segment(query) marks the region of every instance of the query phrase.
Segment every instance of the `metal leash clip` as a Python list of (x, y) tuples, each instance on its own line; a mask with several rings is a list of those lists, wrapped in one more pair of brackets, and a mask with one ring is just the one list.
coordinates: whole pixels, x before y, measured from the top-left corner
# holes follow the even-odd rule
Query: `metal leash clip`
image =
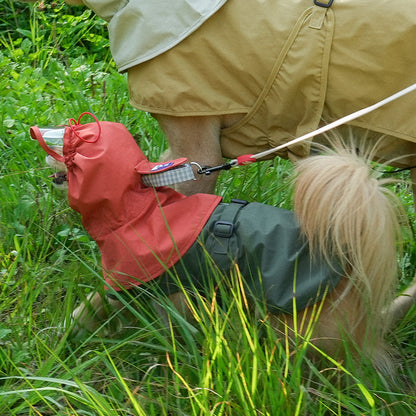
[(222, 170), (229, 170), (233, 167), (238, 165), (237, 161), (233, 161), (217, 166), (214, 167), (206, 166), (201, 167), (201, 166), (195, 163), (198, 167), (197, 173), (203, 175), (207, 175), (207, 176), (214, 172)]

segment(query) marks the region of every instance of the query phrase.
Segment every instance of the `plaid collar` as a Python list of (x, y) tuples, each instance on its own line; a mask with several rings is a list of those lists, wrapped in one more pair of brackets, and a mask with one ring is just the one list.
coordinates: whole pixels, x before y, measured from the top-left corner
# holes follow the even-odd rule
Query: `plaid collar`
[(190, 164), (186, 163), (160, 172), (148, 174), (142, 174), (142, 181), (144, 185), (149, 186), (155, 187), (166, 186), (178, 183), (196, 179), (193, 172), (192, 168)]

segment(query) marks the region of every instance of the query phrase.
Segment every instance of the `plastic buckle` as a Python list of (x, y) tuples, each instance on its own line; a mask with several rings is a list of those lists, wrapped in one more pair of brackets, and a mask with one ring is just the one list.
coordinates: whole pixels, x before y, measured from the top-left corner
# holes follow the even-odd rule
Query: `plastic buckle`
[(244, 200), (236, 199), (231, 199), (231, 203), (235, 203), (240, 204), (244, 206), (248, 204), (248, 201)]
[(314, 4), (320, 7), (326, 8), (330, 8), (333, 3), (334, 0), (330, 0), (326, 3), (316, 0), (314, 0)]
[(234, 229), (234, 224), (230, 222), (226, 221), (222, 221), (220, 220), (215, 223), (213, 232), (215, 236), (223, 238), (229, 238), (232, 236)]

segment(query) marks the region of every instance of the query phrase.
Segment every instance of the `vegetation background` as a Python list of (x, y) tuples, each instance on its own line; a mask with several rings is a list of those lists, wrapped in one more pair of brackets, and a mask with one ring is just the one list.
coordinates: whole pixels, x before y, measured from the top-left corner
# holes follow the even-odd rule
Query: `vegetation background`
[[(214, 297), (194, 299), (196, 323), (186, 323), (172, 311), (171, 330), (165, 328), (151, 308), (136, 308), (137, 326), (112, 337), (100, 337), (98, 333), (78, 339), (68, 337), (70, 329), (63, 327), (75, 304), (91, 290), (102, 286), (98, 250), (81, 225), (80, 217), (69, 208), (64, 195), (52, 188), (44, 162), (44, 153), (28, 134), (31, 125), (50, 126), (63, 124), (85, 111), (92, 111), (99, 119), (121, 122), (131, 131), (150, 160), (156, 160), (166, 146), (163, 136), (151, 116), (129, 107), (125, 76), (118, 73), (110, 56), (105, 23), (83, 8), (71, 8), (59, 2), (42, 2), (31, 4), (9, 0), (0, 0), (0, 404), (0, 415), (352, 415), (408, 415), (416, 413), (415, 381), (416, 341), (414, 328), (415, 310), (411, 311), (389, 337), (398, 357), (396, 381), (389, 380), (375, 373), (368, 362), (337, 362), (328, 357), (324, 368), (315, 366), (305, 355), (309, 340), (299, 339), (294, 347), (284, 338), (277, 341), (266, 322), (258, 322), (246, 309), (244, 298), (238, 290), (238, 275), (234, 294), (223, 294), (222, 305)], [(232, 196), (290, 208), (290, 163), (278, 159), (223, 173), (217, 191), (227, 200)], [(396, 186), (411, 221), (404, 231), (404, 255), (400, 262), (401, 288), (408, 284), (414, 272), (415, 258), (412, 197), (407, 182)], [(139, 301), (124, 297), (126, 309)], [(168, 303), (161, 296), (157, 302)]]

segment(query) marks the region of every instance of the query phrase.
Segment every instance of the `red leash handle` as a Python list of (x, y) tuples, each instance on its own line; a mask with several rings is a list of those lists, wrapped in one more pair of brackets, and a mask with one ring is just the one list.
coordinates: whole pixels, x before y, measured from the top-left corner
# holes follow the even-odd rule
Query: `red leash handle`
[(33, 139), (38, 141), (40, 145), (43, 149), (45, 151), (51, 156), (55, 159), (61, 162), (64, 162), (64, 157), (53, 150), (48, 146), (44, 140), (39, 128), (36, 126), (34, 126), (30, 128), (30, 134), (32, 138)]
[(238, 156), (236, 160), (238, 165), (238, 166), (247, 165), (255, 162), (258, 160), (251, 154), (247, 154), (245, 155)]

